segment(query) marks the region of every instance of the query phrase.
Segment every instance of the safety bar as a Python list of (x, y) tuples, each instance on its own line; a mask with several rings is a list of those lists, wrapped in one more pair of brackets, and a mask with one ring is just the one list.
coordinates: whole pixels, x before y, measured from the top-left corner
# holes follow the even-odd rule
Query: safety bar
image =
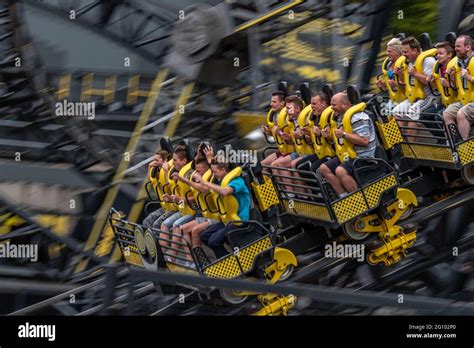
[[(329, 204), (328, 195), (316, 173), (312, 172), (313, 171), (300, 170), (289, 168), (268, 166), (262, 165), (263, 168), (267, 168), (270, 172), (270, 177), (277, 188), (277, 192), (280, 197), (282, 193), (285, 194), (283, 198), (288, 199), (287, 193), (295, 194), (295, 199), (290, 198), (294, 200), (300, 200), (303, 202), (313, 202), (311, 201), (298, 198), (298, 196), (314, 197), (318, 199), (322, 199), (325, 204)], [(295, 172), (305, 174), (311, 178), (301, 176), (298, 178), (283, 174), (276, 174), (270, 171), (273, 170), (271, 169), (280, 171)], [(304, 193), (285, 189), (284, 186), (304, 188), (315, 193)], [(286, 183), (280, 180), (284, 178), (296, 181), (301, 181), (307, 184), (312, 184), (307, 186), (290, 182)], [(316, 194), (320, 193), (320, 195)]]

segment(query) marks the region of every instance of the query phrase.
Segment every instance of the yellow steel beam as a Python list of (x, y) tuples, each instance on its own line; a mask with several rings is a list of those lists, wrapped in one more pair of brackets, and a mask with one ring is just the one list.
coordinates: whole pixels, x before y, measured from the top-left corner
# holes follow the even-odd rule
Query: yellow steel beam
[(168, 123), (167, 127), (165, 131), (165, 137), (172, 137), (175, 133), (180, 121), (182, 113), (184, 115), (185, 110), (180, 108), (184, 108), (184, 106), (187, 102), (191, 94), (194, 87), (194, 82), (190, 82), (192, 83), (187, 84), (183, 90), (176, 104), (176, 107), (173, 114)]
[[(176, 104), (173, 117), (169, 121), (165, 134), (166, 136), (171, 137), (173, 136), (177, 128), (181, 116), (180, 107), (186, 104), (192, 92), (195, 83), (188, 83), (183, 90)], [(128, 216), (127, 220), (136, 223), (143, 209), (147, 195), (145, 186), (149, 178), (145, 178), (141, 185), (139, 192), (137, 196), (136, 201), (131, 210)], [(117, 261), (121, 259), (121, 253), (120, 249), (118, 245), (116, 245), (113, 252), (109, 262), (111, 263)]]
[[(96, 220), (84, 248), (85, 251), (92, 249), (96, 245), (102, 231), (107, 220), (110, 209), (112, 206), (119, 191), (119, 183), (123, 180), (126, 170), (130, 164), (129, 157), (135, 150), (143, 130), (142, 129), (147, 123), (155, 105), (157, 99), (163, 83), (169, 71), (165, 69), (160, 71), (157, 75), (152, 85), (152, 87), (143, 109), (137, 122), (133, 133), (128, 144), (123, 157), (114, 176), (110, 189), (109, 189), (96, 217)], [(76, 272), (82, 271), (87, 265), (88, 262), (86, 258), (76, 268)]]
[(235, 29), (235, 32), (238, 32), (263, 22), (274, 16), (278, 15), (304, 2), (304, 0), (294, 0), (288, 4), (280, 7), (263, 15), (262, 15), (239, 26)]
[(86, 101), (90, 99), (92, 95), (96, 95), (104, 97), (104, 104), (108, 104), (108, 103), (112, 102), (115, 96), (116, 82), (116, 77), (115, 75), (108, 77), (105, 81), (105, 88), (103, 89), (93, 88), (92, 86), (94, 78), (94, 73), (89, 73), (83, 77), (82, 81), (81, 90), (80, 101)]
[(59, 100), (67, 98), (70, 94), (71, 74), (69, 74), (60, 77), (58, 90), (56, 93)]

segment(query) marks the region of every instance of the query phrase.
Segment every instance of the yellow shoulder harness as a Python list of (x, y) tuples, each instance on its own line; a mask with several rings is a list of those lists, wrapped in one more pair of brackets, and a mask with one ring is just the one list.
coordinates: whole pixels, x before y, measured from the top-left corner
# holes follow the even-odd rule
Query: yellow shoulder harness
[[(161, 168), (159, 173), (159, 177), (158, 181), (157, 190), (159, 197), (162, 202), (161, 205), (164, 210), (169, 211), (175, 211), (177, 210), (176, 206), (172, 203), (171, 202), (167, 203), (163, 201), (163, 195), (166, 193), (170, 195), (172, 192), (170, 185), (166, 185), (166, 181), (164, 169), (162, 168)], [(169, 160), (168, 163), (170, 168), (169, 173), (170, 173), (173, 167), (173, 160)], [(170, 182), (170, 179), (167, 181)]]
[[(443, 105), (446, 106), (455, 102), (458, 100), (457, 95), (457, 91), (455, 90), (451, 87), (446, 87), (441, 84), (440, 66), (439, 61), (436, 61), (436, 62), (433, 68), (433, 75), (434, 81), (436, 88), (440, 94), (441, 100)], [(449, 79), (449, 74), (448, 77)]]
[[(185, 197), (189, 193), (191, 189), (187, 184), (183, 182), (178, 180), (175, 185), (174, 189), (174, 193), (181, 197)], [(185, 198), (184, 201), (178, 204), (178, 209), (182, 215), (195, 215), (196, 211), (192, 209)], [(185, 177), (188, 172), (192, 171), (192, 162), (188, 162), (179, 172), (179, 175)]]
[[(275, 132), (274, 131), (273, 135), (276, 142), (279, 150), (282, 154), (286, 154), (290, 153), (295, 152), (295, 148), (293, 144), (288, 144)], [(290, 135), (291, 134), (287, 117), (287, 113), (286, 108), (285, 108), (280, 111), (280, 112), (277, 119), (277, 124), (280, 129), (286, 133)]]
[(385, 86), (386, 86), (389, 97), (393, 102), (400, 102), (404, 100), (405, 98), (405, 89), (401, 86), (393, 87), (389, 85), (388, 71), (387, 66), (389, 62), (389, 58), (386, 58), (383, 63), (382, 66), (382, 71), (384, 78)]
[[(403, 82), (405, 91), (405, 95), (410, 102), (413, 103), (420, 99), (426, 98), (426, 95), (424, 91), (424, 85), (417, 79), (413, 77), (413, 84), (410, 83), (411, 80), (407, 70), (408, 64), (405, 56), (400, 56), (395, 63), (395, 67), (397, 67), (401, 69), (403, 73)], [(420, 53), (415, 62), (414, 66), (417, 72), (423, 73), (423, 61), (428, 57), (433, 57), (436, 55), (437, 49), (434, 48)]]
[[(313, 150), (311, 146), (303, 139), (296, 139), (292, 134), (292, 138), (294, 142), (296, 151), (300, 156), (306, 154), (312, 154)], [(308, 105), (301, 111), (298, 117), (297, 121), (298, 125), (301, 129), (307, 126), (309, 117), (311, 115), (312, 111), (311, 105)], [(292, 122), (290, 122), (290, 128), (293, 130), (294, 127)]]
[[(234, 195), (229, 195), (221, 197), (221, 201), (223, 206), (224, 211), (222, 217), (222, 222), (227, 222), (235, 220), (240, 220), (240, 218), (237, 214), (239, 206), (237, 200)], [(238, 177), (242, 174), (242, 167), (236, 167), (227, 174), (222, 180), (221, 187), (227, 187), (230, 182), (234, 179)]]
[[(203, 208), (202, 213), (203, 216), (209, 219), (213, 219), (219, 221), (220, 221), (220, 214), (218, 213), (217, 202), (218, 195), (211, 190), (209, 193), (198, 193), (197, 198), (199, 201), (199, 205)], [(202, 176), (202, 180), (209, 182), (213, 182), (213, 178), (211, 168)]]
[[(474, 102), (474, 82), (467, 82), (467, 89), (464, 85), (464, 79), (460, 76), (461, 68), (458, 63), (458, 58), (456, 57), (449, 62), (447, 67), (448, 69), (452, 67), (455, 69), (456, 89), (457, 87), (459, 101), (464, 105), (469, 103)], [(474, 59), (471, 58), (467, 67), (468, 73), (472, 76), (474, 76)]]
[[(335, 156), (335, 151), (331, 144), (324, 138), (322, 136), (318, 137), (313, 133), (312, 128), (315, 125), (313, 120), (309, 120), (309, 125), (311, 132), (311, 138), (313, 143), (314, 153), (318, 156), (319, 160), (327, 157), (331, 157)], [(330, 126), (330, 121), (334, 115), (334, 111), (331, 107), (327, 107), (321, 114), (319, 122), (318, 127), (322, 130), (328, 126)]]
[[(343, 138), (337, 138), (334, 134), (334, 130), (337, 129), (337, 122), (333, 117), (331, 120), (331, 134), (332, 134), (336, 149), (336, 154), (341, 162), (347, 161), (349, 159), (355, 159), (357, 156), (356, 152), (352, 143)], [(343, 117), (342, 124), (342, 129), (348, 133), (353, 133), (351, 121), (352, 117), (355, 113), (364, 111), (366, 107), (365, 103), (361, 102), (349, 108), (345, 113)]]

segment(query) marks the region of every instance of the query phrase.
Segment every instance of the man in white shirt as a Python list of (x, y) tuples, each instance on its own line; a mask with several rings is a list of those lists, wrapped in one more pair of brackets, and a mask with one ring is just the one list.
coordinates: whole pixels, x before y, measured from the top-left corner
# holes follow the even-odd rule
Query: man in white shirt
[[(419, 41), (413, 37), (408, 37), (402, 41), (402, 53), (406, 58), (408, 64), (407, 71), (409, 75), (409, 83), (413, 86), (416, 79), (424, 85), (425, 98), (416, 100), (413, 104), (408, 99), (402, 102), (393, 109), (393, 114), (399, 121), (399, 126), (419, 127), (417, 122), (420, 118), (421, 113), (430, 107), (439, 103), (439, 97), (435, 96), (429, 87), (427, 77), (432, 75), (433, 67), (436, 61), (434, 57), (426, 57), (423, 62), (423, 71), (417, 71), (414, 65), (418, 57), (421, 53), (421, 47)], [(418, 131), (415, 129), (408, 129), (403, 132), (407, 137), (407, 140), (413, 142)], [(402, 73), (403, 73), (399, 68), (395, 68), (395, 74), (399, 75), (399, 80), (403, 80)]]

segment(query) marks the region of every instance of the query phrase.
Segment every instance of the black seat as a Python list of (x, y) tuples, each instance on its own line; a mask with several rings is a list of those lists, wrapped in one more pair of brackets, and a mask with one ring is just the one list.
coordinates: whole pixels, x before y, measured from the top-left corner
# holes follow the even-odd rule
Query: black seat
[(387, 156), (385, 151), (382, 146), (378, 145), (375, 151), (374, 158), (359, 158), (354, 161), (354, 175), (360, 186), (364, 186), (386, 175), (391, 172), (391, 168), (387, 165)]
[(308, 105), (311, 103), (312, 92), (311, 91), (310, 86), (308, 82), (304, 82), (299, 86), (300, 95), (305, 104)]
[(169, 154), (172, 154), (173, 152), (173, 147), (169, 138), (168, 137), (164, 137), (160, 139), (160, 147), (162, 150), (166, 150)]
[(322, 87), (322, 92), (323, 92), (329, 97), (329, 101), (335, 93), (332, 84), (327, 84)]
[(189, 160), (190, 160), (194, 159), (195, 155), (193, 150), (188, 139), (183, 139), (182, 142), (182, 144), (186, 146), (187, 155)]
[(457, 37), (455, 32), (448, 32), (445, 36), (445, 41), (449, 42), (453, 47), (457, 38)]
[(419, 39), (420, 45), (423, 50), (425, 50), (425, 51), (430, 49), (433, 48), (433, 45), (429, 34), (425, 32), (425, 33), (420, 34)]
[(280, 81), (277, 87), (278, 91), (283, 92), (285, 96), (288, 96), (289, 91), (288, 90), (288, 82), (286, 81)]
[(399, 33), (395, 35), (395, 38), (397, 38), (401, 40), (401, 41), (405, 39), (406, 38), (406, 34), (404, 33)]
[(361, 99), (360, 94), (354, 85), (349, 85), (346, 90), (347, 91), (347, 95), (349, 100), (353, 105), (359, 103)]

